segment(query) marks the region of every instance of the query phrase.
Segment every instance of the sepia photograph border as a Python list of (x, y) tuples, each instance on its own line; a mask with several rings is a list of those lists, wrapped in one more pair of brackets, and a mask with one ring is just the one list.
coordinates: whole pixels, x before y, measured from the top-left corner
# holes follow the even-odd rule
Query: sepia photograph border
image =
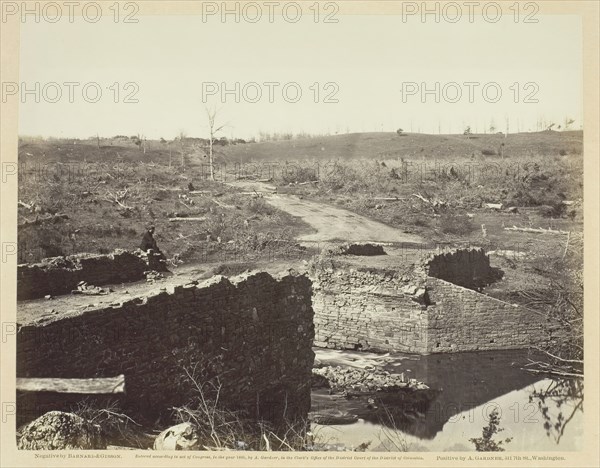
[[(102, 466), (149, 467), (218, 466), (222, 467), (309, 466), (364, 466), (375, 467), (408, 466), (423, 467), (436, 466), (520, 466), (561, 466), (585, 467), (599, 466), (599, 344), (599, 213), (600, 137), (599, 22), (600, 4), (596, 1), (557, 1), (539, 0), (540, 15), (581, 15), (583, 36), (584, 174), (584, 288), (585, 375), (586, 390), (582, 452), (570, 452), (517, 452), (521, 456), (537, 455), (548, 460), (511, 459), (512, 451), (494, 454), (495, 459), (486, 459), (484, 454), (473, 452), (417, 452), (367, 453), (351, 452), (353, 459), (335, 460), (336, 452), (289, 452), (283, 457), (281, 452), (243, 452), (246, 459), (236, 459), (236, 452), (157, 452), (154, 458), (135, 458), (141, 453), (148, 454), (153, 452), (132, 450), (88, 451), (17, 451), (15, 416), (5, 415), (5, 404), (16, 401), (16, 334), (5, 334), (5, 326), (17, 323), (16, 277), (17, 255), (5, 255), (5, 245), (17, 243), (17, 177), (8, 178), (0, 183), (0, 228), (2, 247), (0, 282), (2, 337), (0, 358), (1, 380), (2, 420), (0, 425), (1, 467), (98, 467)], [(19, 20), (0, 23), (0, 81), (19, 81)], [(1, 165), (18, 163), (18, 104), (17, 100), (0, 104)], [(139, 15), (199, 15), (199, 3), (184, 1), (154, 1), (139, 0)], [(379, 14), (390, 15), (398, 14), (398, 1), (350, 1), (338, 1), (341, 15)]]

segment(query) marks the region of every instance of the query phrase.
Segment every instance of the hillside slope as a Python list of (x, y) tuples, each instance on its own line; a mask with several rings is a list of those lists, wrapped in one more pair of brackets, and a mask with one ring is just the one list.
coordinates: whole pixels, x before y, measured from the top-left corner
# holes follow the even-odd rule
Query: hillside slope
[(280, 141), (271, 141), (226, 147), (223, 151), (226, 161), (235, 163), (264, 160), (343, 159), (390, 159), (403, 158), (407, 159), (462, 158), (481, 155), (483, 151), (498, 151), (504, 142), (503, 153), (506, 158), (519, 158), (546, 155), (558, 155), (562, 151), (568, 154), (581, 154), (583, 143), (583, 133), (579, 131), (555, 132), (545, 132), (510, 134), (505, 138), (502, 134), (452, 135), (407, 134), (402, 137), (394, 133), (359, 133)]

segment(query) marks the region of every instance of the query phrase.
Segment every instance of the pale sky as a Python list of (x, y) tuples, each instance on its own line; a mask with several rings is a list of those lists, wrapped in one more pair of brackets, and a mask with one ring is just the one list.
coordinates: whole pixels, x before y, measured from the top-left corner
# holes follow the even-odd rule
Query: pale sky
[[(232, 93), (220, 107), (219, 121), (229, 123), (224, 135), (247, 138), (261, 131), (322, 133), (403, 130), (431, 133), (461, 133), (467, 124), (481, 133), (493, 120), (498, 131), (504, 131), (507, 117), (512, 131), (535, 131), (539, 118), (562, 125), (567, 116), (576, 120), (572, 128), (582, 128), (582, 54), (581, 19), (576, 16), (540, 16), (537, 24), (514, 23), (510, 16), (493, 25), (480, 19), (470, 23), (401, 22), (399, 16), (340, 16), (337, 24), (314, 23), (309, 16), (298, 23), (203, 23), (199, 16), (140, 16), (137, 24), (115, 23), (107, 19), (94, 24), (84, 22), (28, 23), (21, 25), (20, 80), (33, 89), (33, 83), (61, 83), (62, 97), (57, 103), (34, 102), (34, 95), (27, 95), (19, 110), (19, 134), (64, 137), (78, 137), (144, 134), (149, 138), (172, 138), (181, 130), (192, 136), (206, 136), (207, 128), (202, 93), (203, 83), (214, 82), (232, 89), (240, 82), (239, 104)], [(102, 86), (102, 96), (97, 103), (85, 102), (81, 90), (84, 83), (95, 82)], [(249, 81), (259, 83), (263, 98), (258, 103), (244, 102), (242, 89)], [(457, 103), (445, 102), (440, 89), (448, 82), (457, 82), (463, 95)], [(290, 81), (303, 91), (298, 103), (285, 102), (281, 87)], [(439, 81), (441, 102), (436, 103), (434, 94), (426, 95), (427, 103), (421, 103), (421, 81), (432, 90)], [(493, 100), (498, 86), (503, 95), (497, 103), (485, 102), (482, 85), (492, 82), (488, 97)], [(135, 87), (123, 88), (127, 82), (137, 83), (136, 103), (122, 102)], [(417, 95), (403, 97), (401, 90), (409, 82), (417, 83)], [(78, 82), (71, 104), (65, 82)], [(266, 82), (274, 82), (274, 102), (270, 104)], [(475, 81), (473, 101), (469, 102), (469, 88), (462, 83)], [(325, 96), (334, 90), (337, 103), (323, 103)], [(120, 90), (117, 104), (110, 88), (115, 82)], [(523, 102), (526, 96), (535, 91), (536, 104)], [(519, 83), (519, 103), (514, 103), (514, 83)], [(256, 98), (256, 88), (245, 88), (250, 99)], [(320, 93), (316, 104), (313, 83), (319, 83)], [(447, 88), (449, 99), (455, 99), (456, 87)], [(288, 98), (295, 98), (294, 87), (288, 89)], [(47, 88), (50, 98), (54, 98), (55, 90)]]

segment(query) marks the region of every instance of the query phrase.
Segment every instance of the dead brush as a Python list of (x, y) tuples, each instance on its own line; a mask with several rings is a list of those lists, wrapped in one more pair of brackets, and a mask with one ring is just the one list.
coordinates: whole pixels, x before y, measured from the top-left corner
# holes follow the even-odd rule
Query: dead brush
[(194, 397), (185, 405), (171, 408), (177, 423), (191, 422), (196, 427), (200, 442), (200, 446), (207, 450), (228, 450), (239, 449), (247, 444), (245, 440), (249, 439), (249, 427), (241, 413), (224, 408), (220, 401), (222, 385), (218, 377), (212, 377), (216, 366), (220, 365), (217, 360), (199, 368), (197, 363), (192, 366), (183, 366), (182, 380), (191, 387)]
[(185, 380), (189, 382), (195, 391), (194, 398), (186, 405), (171, 408), (177, 424), (187, 422), (195, 425), (200, 441), (200, 446), (205, 450), (261, 450), (265, 451), (278, 450), (311, 450), (315, 447), (317, 438), (309, 429), (307, 421), (303, 420), (289, 421), (284, 418), (283, 422), (275, 427), (272, 423), (262, 420), (257, 421), (250, 418), (244, 412), (228, 409), (221, 403), (222, 385), (218, 377), (207, 378), (208, 374), (202, 369), (198, 372), (195, 367), (183, 368)]
[(380, 432), (378, 436), (380, 442), (385, 447), (387, 451), (393, 451), (406, 452), (410, 451), (411, 444), (407, 441), (406, 434), (401, 430), (400, 426), (395, 419), (393, 414), (387, 406), (381, 404), (384, 413), (380, 416)]
[(78, 403), (73, 413), (94, 424), (100, 427), (103, 436), (109, 445), (128, 446), (139, 448), (147, 448), (151, 446), (152, 442), (152, 438), (144, 433), (141, 425), (128, 416), (119, 412), (116, 403), (109, 404), (103, 407), (99, 407), (93, 402), (84, 400)]

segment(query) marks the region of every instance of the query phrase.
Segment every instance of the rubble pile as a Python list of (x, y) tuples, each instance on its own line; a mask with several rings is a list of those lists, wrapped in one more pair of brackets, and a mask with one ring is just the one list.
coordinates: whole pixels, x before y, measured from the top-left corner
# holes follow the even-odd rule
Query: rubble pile
[(165, 277), (164, 274), (154, 270), (148, 270), (150, 271), (145, 271), (144, 274), (146, 278), (146, 282), (150, 283), (154, 283), (157, 280), (163, 279)]
[(403, 374), (391, 374), (387, 371), (380, 369), (369, 368), (363, 369), (338, 366), (327, 366), (313, 369), (313, 387), (323, 387), (330, 388), (332, 393), (361, 393), (388, 392), (400, 390), (426, 390), (430, 388), (427, 385), (414, 379), (405, 379)]
[(80, 281), (77, 286), (77, 289), (70, 291), (74, 294), (95, 295), (106, 295), (113, 290), (111, 289), (105, 289), (89, 284), (85, 281)]

